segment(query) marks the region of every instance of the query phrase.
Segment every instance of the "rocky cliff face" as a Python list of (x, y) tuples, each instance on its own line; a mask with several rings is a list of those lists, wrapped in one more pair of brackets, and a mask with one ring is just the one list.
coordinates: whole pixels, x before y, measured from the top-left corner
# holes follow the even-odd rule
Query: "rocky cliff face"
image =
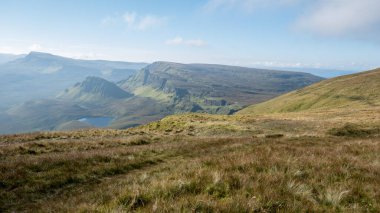
[(300, 88), (323, 79), (309, 74), (296, 72), (287, 72), (266, 70), (238, 67), (218, 65), (196, 64), (182, 64), (167, 62), (156, 62), (139, 71), (138, 73), (120, 84), (121, 87), (132, 93), (137, 89), (141, 87), (149, 87), (159, 92), (172, 95), (176, 99), (184, 99), (185, 95), (197, 99), (199, 105), (210, 106), (227, 106), (232, 103), (242, 107), (246, 105), (261, 102), (283, 93)]

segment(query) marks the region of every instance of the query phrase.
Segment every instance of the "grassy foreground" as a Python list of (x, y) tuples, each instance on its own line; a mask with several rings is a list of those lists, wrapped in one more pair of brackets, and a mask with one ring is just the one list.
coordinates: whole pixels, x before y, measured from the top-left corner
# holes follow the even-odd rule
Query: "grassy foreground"
[(147, 131), (151, 126), (125, 131), (101, 130), (91, 130), (66, 133), (40, 133), (0, 137), (0, 212), (24, 211), (29, 212), (171, 212), (270, 212), (319, 211), (380, 212), (380, 137), (372, 132), (347, 125), (339, 129), (332, 129), (326, 134), (314, 135), (252, 134), (244, 133), (221, 137), (213, 136), (189, 136), (169, 133), (160, 134)]

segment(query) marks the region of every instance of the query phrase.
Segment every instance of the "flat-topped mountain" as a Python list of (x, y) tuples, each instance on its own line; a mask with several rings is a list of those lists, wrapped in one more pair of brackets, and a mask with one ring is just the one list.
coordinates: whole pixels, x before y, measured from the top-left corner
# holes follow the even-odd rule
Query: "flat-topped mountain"
[(323, 81), (302, 89), (294, 91), (279, 97), (263, 103), (251, 106), (239, 112), (240, 114), (255, 113), (289, 112), (294, 112), (316, 110), (349, 109), (371, 108), (380, 106), (380, 69), (376, 69), (374, 70), (335, 78)]
[(280, 94), (300, 88), (322, 80), (322, 78), (306, 73), (267, 70), (223, 65), (199, 64), (183, 64), (167, 62), (156, 62), (144, 68), (135, 75), (131, 77), (120, 86), (132, 92), (138, 93), (144, 88), (149, 88), (167, 94), (177, 94), (180, 96), (187, 94), (197, 97), (201, 99), (202, 104), (208, 100), (222, 99), (231, 104), (235, 103), (241, 106), (260, 102), (267, 100)]
[[(47, 53), (37, 52), (31, 52), (26, 56), (10, 62), (1, 67), (3, 69), (9, 69), (13, 71), (18, 73), (31, 74), (40, 73), (49, 74), (59, 72), (64, 72), (81, 76), (85, 74), (91, 74), (91, 72), (97, 74), (102, 72), (106, 76), (112, 77), (112, 71), (114, 70), (118, 71), (120, 69), (129, 70), (133, 70), (140, 69), (148, 64), (144, 63), (122, 62), (117, 61), (95, 60), (84, 60), (78, 59), (68, 58)], [(119, 79), (112, 79), (115, 80), (121, 80)]]

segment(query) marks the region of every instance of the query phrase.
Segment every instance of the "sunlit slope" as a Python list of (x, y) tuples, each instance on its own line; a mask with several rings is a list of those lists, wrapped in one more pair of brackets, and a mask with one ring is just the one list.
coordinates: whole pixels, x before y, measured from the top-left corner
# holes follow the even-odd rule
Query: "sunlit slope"
[(320, 82), (299, 90), (294, 91), (263, 103), (251, 106), (239, 112), (238, 114), (257, 114), (279, 112), (294, 112), (320, 110), (358, 109), (380, 106), (380, 69), (373, 70), (356, 74), (339, 77)]

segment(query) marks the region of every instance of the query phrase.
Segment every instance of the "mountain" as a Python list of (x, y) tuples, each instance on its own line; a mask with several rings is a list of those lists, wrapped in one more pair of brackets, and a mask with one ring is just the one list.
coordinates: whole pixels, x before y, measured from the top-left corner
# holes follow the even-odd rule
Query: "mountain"
[(377, 69), (369, 71), (335, 78), (323, 81), (302, 89), (294, 91), (279, 97), (263, 103), (251, 106), (238, 113), (242, 114), (258, 113), (289, 112), (312, 111), (320, 110), (353, 109), (372, 108), (380, 106), (380, 69)]
[[(195, 64), (182, 64), (167, 62), (156, 62), (142, 69), (135, 74), (117, 84), (98, 77), (88, 77), (82, 82), (78, 83), (62, 92), (50, 101), (38, 102), (38, 110), (31, 111), (26, 104), (12, 108), (6, 112), (12, 111), (16, 108), (20, 113), (32, 111), (39, 122), (41, 117), (50, 116), (45, 112), (50, 112), (59, 103), (65, 103), (60, 105), (67, 109), (57, 110), (47, 123), (48, 125), (38, 122), (26, 122), (31, 126), (24, 125), (22, 117), (18, 116), (14, 118), (13, 130), (22, 131), (31, 131), (37, 129), (71, 129), (77, 126), (82, 127), (78, 123), (78, 119), (103, 119), (110, 120), (108, 127), (122, 129), (136, 126), (161, 119), (168, 115), (192, 112), (219, 114), (231, 114), (250, 104), (258, 103), (292, 90), (297, 89), (323, 79), (307, 73), (275, 71), (219, 65)], [(74, 106), (78, 106), (82, 110), (75, 111)], [(48, 58), (52, 56), (43, 55), (39, 57)], [(27, 116), (26, 121), (33, 120)], [(76, 116), (66, 116), (67, 113)], [(69, 125), (60, 126), (68, 122)], [(50, 60), (42, 60), (45, 62)], [(11, 116), (8, 112), (7, 116)]]
[(127, 78), (146, 65), (142, 63), (118, 62), (98, 60), (79, 60), (57, 56), (45, 53), (31, 52), (30, 54), (16, 60), (0, 65), (0, 86), (1, 84), (0, 96), (2, 100), (0, 104), (0, 109), (5, 109), (15, 104), (19, 104), (32, 99), (50, 98), (67, 88), (89, 76), (95, 76), (104, 78), (110, 81), (119, 81)]
[(0, 54), (0, 64), (2, 64), (18, 59), (25, 56), (26, 55), (22, 55), (6, 54)]
[(75, 84), (74, 87), (67, 89), (62, 93), (57, 96), (60, 99), (69, 99), (82, 102), (105, 101), (112, 99), (123, 99), (131, 97), (133, 95), (118, 87), (117, 85), (104, 79), (97, 77), (87, 77), (85, 81)]
[(222, 65), (196, 64), (182, 64), (166, 62), (156, 62), (146, 67), (124, 82), (120, 84), (121, 87), (137, 95), (145, 96), (155, 98), (162, 101), (169, 98), (180, 99), (186, 97), (190, 97), (191, 101), (198, 104), (202, 108), (208, 108), (212, 106), (237, 105), (239, 107), (264, 101), (279, 95), (311, 84), (322, 80), (322, 78), (304, 73), (266, 70)]

